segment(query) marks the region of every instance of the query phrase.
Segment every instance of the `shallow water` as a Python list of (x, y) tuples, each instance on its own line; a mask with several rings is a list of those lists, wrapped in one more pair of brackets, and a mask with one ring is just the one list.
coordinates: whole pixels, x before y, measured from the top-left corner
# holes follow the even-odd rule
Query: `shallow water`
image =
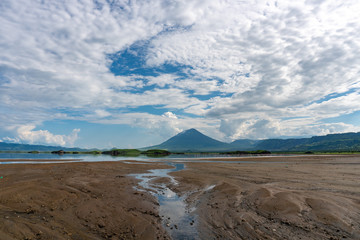
[(183, 163), (172, 163), (168, 162), (167, 164), (173, 167), (172, 169), (157, 169), (151, 170), (147, 173), (139, 174), (130, 174), (140, 180), (137, 190), (142, 191), (148, 191), (158, 199), (159, 205), (159, 214), (162, 219), (162, 223), (164, 227), (168, 232), (172, 239), (199, 239), (197, 228), (197, 216), (193, 213), (194, 209), (188, 209), (185, 200), (186, 196), (180, 197), (163, 183), (155, 184), (150, 182), (159, 177), (163, 177), (168, 178), (172, 184), (177, 184), (176, 180), (168, 173), (183, 170), (185, 166)]
[[(153, 158), (155, 157), (149, 157), (142, 155), (135, 157), (124, 157), (105, 155), (79, 154), (66, 154), (62, 155), (46, 153), (35, 154), (25, 153), (0, 153), (0, 164), (17, 164), (24, 163), (28, 164), (45, 163), (64, 163), (60, 160), (68, 160), (65, 162), (91, 162), (114, 161), (123, 161), (129, 163), (130, 160), (136, 161), (147, 162), (195, 162), (200, 160), (204, 163), (209, 162), (217, 162), (222, 163), (226, 162), (239, 163), (248, 163), (255, 162), (248, 159), (251, 158), (256, 159), (266, 157), (276, 157), (276, 155), (272, 156), (243, 155), (236, 156), (232, 155), (205, 154), (184, 154), (186, 155), (179, 154), (175, 154), (163, 157)], [(14, 159), (14, 161), (5, 161), (1, 159)], [(247, 158), (244, 162), (238, 159), (241, 158)], [(42, 161), (28, 161), (32, 159), (37, 160), (44, 160)], [(227, 161), (223, 161), (219, 159), (227, 159)], [(26, 161), (20, 161), (26, 159)], [(256, 162), (259, 163), (258, 159)]]
[(65, 154), (61, 155), (57, 154), (45, 153), (34, 154), (28, 153), (0, 153), (0, 162), (2, 158), (3, 159), (44, 159), (51, 160), (72, 159), (81, 159), (85, 161), (113, 161), (138, 159), (139, 160), (148, 159), (148, 157), (143, 155), (136, 157), (121, 157), (106, 155), (101, 154), (97, 155), (89, 154)]
[[(62, 155), (47, 153), (40, 153), (36, 154), (28, 153), (0, 153), (0, 162), (2, 158), (3, 159), (82, 159), (86, 161), (110, 161), (133, 160), (154, 160), (169, 159), (180, 160), (203, 159), (220, 159), (224, 158), (228, 159), (235, 158), (250, 158), (275, 157), (282, 156), (280, 155), (237, 155), (215, 154), (172, 154), (167, 156), (161, 157), (149, 157), (145, 155), (141, 155), (134, 157), (128, 157), (105, 155), (101, 154), (97, 155), (89, 154), (66, 154)], [(285, 156), (291, 156), (290, 154)]]

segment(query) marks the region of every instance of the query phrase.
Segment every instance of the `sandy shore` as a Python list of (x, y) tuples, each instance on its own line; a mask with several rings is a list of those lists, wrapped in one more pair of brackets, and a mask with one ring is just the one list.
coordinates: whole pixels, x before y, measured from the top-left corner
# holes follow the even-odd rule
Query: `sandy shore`
[[(168, 186), (181, 195), (189, 194), (187, 201), (189, 206), (196, 207), (195, 212), (198, 216), (199, 235), (204, 239), (360, 239), (360, 156), (310, 156), (260, 158), (249, 164), (246, 158), (238, 158), (242, 163), (225, 163), (200, 161), (195, 163), (186, 163), (186, 170), (170, 173), (177, 178), (178, 184)], [(161, 223), (157, 201), (152, 195), (134, 190), (137, 180), (127, 174), (146, 172), (150, 168), (168, 168), (166, 164), (159, 163), (139, 164), (117, 162), (89, 163), (82, 163), (26, 164), (0, 165), (0, 212), (0, 239), (168, 239), (168, 235)], [(154, 182), (166, 182), (166, 178)]]

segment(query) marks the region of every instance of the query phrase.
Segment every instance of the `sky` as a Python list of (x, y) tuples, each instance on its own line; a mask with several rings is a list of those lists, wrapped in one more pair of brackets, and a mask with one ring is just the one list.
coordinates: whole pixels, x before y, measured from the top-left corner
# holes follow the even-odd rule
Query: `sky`
[(304, 137), (346, 132), (360, 132), (360, 0), (299, 0), (295, 1), (237, 0), (76, 0), (69, 1), (11, 0), (0, 0), (0, 141), (8, 142), (90, 148), (137, 148), (158, 144), (186, 129), (195, 128), (207, 135), (225, 142), (246, 138), (252, 139)]

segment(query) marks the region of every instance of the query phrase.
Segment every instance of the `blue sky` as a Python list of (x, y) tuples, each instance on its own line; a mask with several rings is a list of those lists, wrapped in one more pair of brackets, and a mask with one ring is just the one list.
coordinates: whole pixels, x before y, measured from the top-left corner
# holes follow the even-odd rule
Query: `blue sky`
[(275, 1), (237, 1), (215, 0), (170, 1), (166, 0), (130, 1), (75, 0), (71, 1), (1, 0), (0, 8), (0, 141), (52, 145), (107, 148), (115, 147), (136, 148), (157, 144), (186, 129), (195, 128), (216, 139), (229, 142), (241, 138), (259, 139), (279, 137), (296, 137), (360, 131), (360, 16), (360, 2), (356, 0), (341, 2), (333, 0)]

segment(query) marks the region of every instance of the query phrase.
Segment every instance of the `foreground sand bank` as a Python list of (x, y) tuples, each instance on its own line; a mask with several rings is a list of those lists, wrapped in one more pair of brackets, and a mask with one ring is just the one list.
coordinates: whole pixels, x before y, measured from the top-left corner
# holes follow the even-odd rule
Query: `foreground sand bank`
[[(253, 163), (230, 163), (208, 162), (186, 163), (186, 170), (172, 173), (178, 181), (177, 185), (168, 185), (179, 194), (189, 194), (188, 204), (197, 208), (199, 230), (201, 239), (360, 239), (360, 156), (300, 156), (298, 157), (280, 157), (262, 158)], [(168, 235), (161, 223), (156, 199), (149, 194), (133, 190), (138, 181), (127, 174), (144, 172), (149, 169), (169, 167), (160, 163), (136, 164), (117, 162), (98, 163), (25, 164), (0, 165), (0, 207), (0, 239), (167, 239)], [(166, 179), (159, 179), (159, 182), (166, 183)], [(244, 157), (239, 161), (248, 161)]]
[(0, 181), (0, 239), (8, 240), (17, 239), (144, 239), (163, 239), (166, 234), (161, 225), (161, 220), (157, 213), (157, 203), (151, 195), (137, 192), (133, 188), (138, 182), (133, 178), (125, 176), (130, 173), (143, 172), (151, 168), (160, 168), (168, 166), (153, 164), (149, 165), (129, 164), (118, 162), (109, 162), (107, 163), (75, 163), (53, 164), (26, 164), (0, 165), (0, 173), (3, 177)]

